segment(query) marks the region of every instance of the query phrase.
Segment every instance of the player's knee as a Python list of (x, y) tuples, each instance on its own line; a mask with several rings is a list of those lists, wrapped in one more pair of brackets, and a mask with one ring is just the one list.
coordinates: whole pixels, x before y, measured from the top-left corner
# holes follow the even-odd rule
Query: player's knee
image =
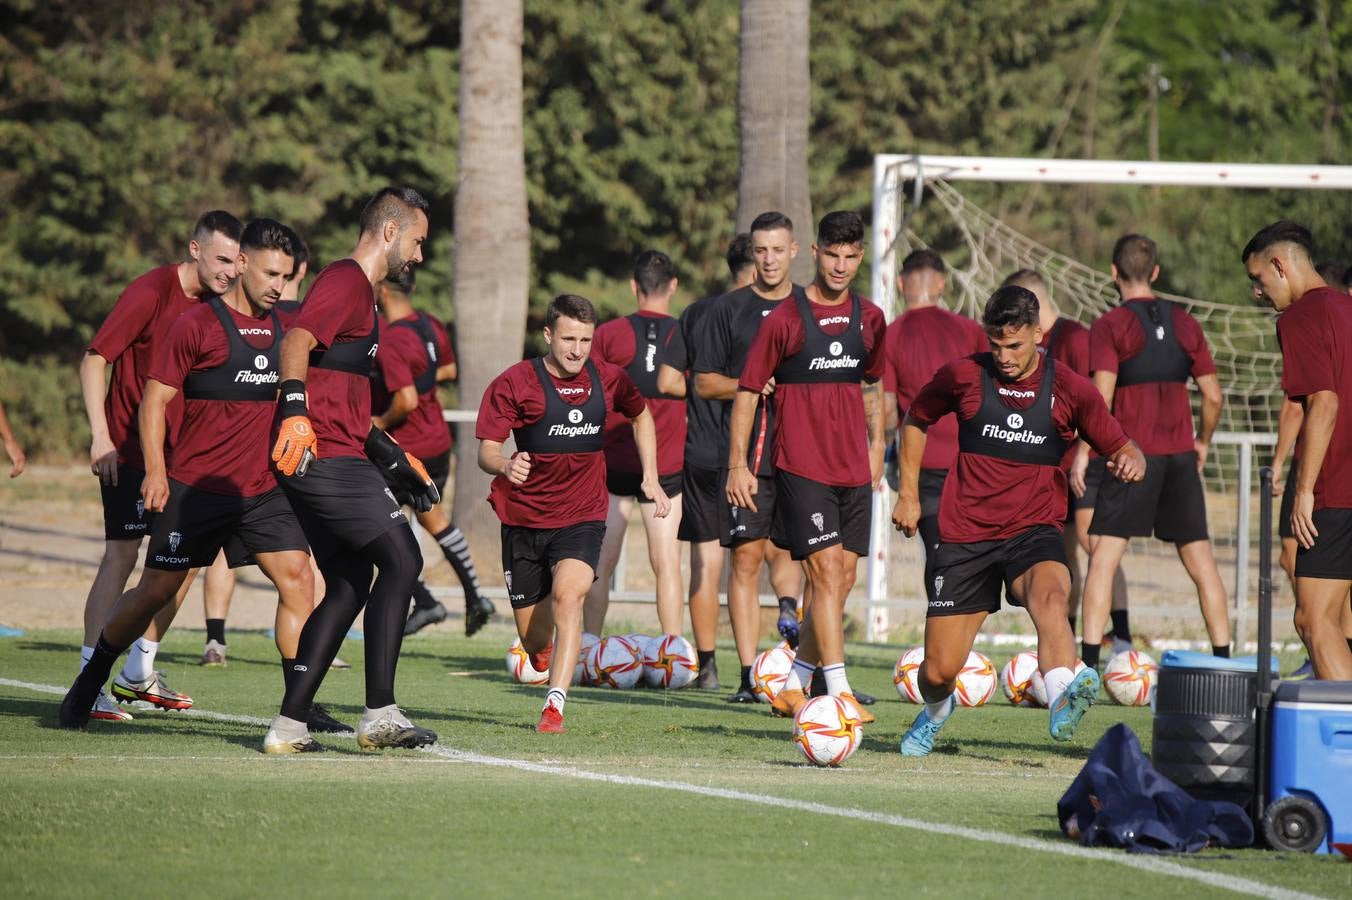
[(140, 541), (128, 540), (117, 540), (115, 541), (105, 541), (105, 548), (104, 557), (109, 563), (122, 566), (133, 567), (138, 560), (140, 547)]
[(741, 578), (752, 577), (757, 577), (763, 560), (750, 544), (742, 544), (734, 549), (732, 555), (732, 567), (734, 575)]
[(1302, 640), (1307, 646), (1325, 624), (1323, 616), (1309, 605), (1297, 602), (1293, 618), (1293, 623), (1298, 634)]
[[(932, 692), (951, 691), (961, 668), (961, 665), (944, 665), (942, 661), (926, 658), (919, 669), (919, 682), (923, 691), (927, 693)], [(934, 699), (942, 699), (941, 695)]]

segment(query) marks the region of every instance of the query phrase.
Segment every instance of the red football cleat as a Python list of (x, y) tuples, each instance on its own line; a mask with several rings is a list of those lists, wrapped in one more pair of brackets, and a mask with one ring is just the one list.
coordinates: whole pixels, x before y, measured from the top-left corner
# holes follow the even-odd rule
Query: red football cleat
[(536, 672), (543, 673), (549, 671), (554, 646), (552, 642), (543, 649), (535, 653), (527, 653), (528, 660)]
[(552, 705), (546, 705), (542, 711), (537, 727), (537, 732), (555, 734), (565, 732), (562, 713)]

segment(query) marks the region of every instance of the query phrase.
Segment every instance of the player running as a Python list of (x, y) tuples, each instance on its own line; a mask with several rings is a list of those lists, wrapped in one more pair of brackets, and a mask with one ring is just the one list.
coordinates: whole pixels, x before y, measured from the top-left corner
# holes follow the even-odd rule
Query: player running
[[(414, 309), (410, 296), (415, 286), (414, 270), (409, 269), (379, 284), (380, 305), (386, 320), (376, 358), (376, 376), (373, 380), (373, 409), (381, 412), (372, 418), (375, 427), (387, 432), (409, 453), (418, 458), (441, 493), (449, 476), (452, 442), (437, 391), (438, 383), (456, 379), (457, 363), (445, 329), (434, 317)], [(435, 540), (459, 579), (465, 599), (465, 635), (472, 636), (488, 622), (494, 611), (493, 603), (483, 596), (466, 538), (437, 503), (427, 510), (415, 509), (416, 520)], [(420, 578), (414, 585), (413, 606), (403, 630), (406, 636), (448, 617), (445, 607), (433, 597)], [(414, 506), (416, 499), (395, 483), (389, 484), (401, 506)]]
[[(864, 223), (856, 212), (831, 212), (822, 218), (812, 250), (817, 268), (813, 283), (766, 316), (747, 354), (731, 414), (727, 490), (729, 503), (754, 514), (757, 510), (758, 481), (745, 462), (757, 403), (765, 386), (774, 380), (773, 406), (777, 422), (773, 445), (775, 522), (779, 537), (794, 559), (802, 562), (807, 584), (799, 646), (788, 679), (772, 706), (777, 715), (793, 716), (803, 704), (815, 670), (820, 664), (828, 693), (859, 705), (845, 672), (843, 621), (845, 600), (854, 583), (858, 560), (869, 550), (873, 490), (881, 479), (885, 443), (881, 392), (876, 384), (884, 371), (885, 316), (877, 306), (849, 289), (863, 260)], [(863, 723), (876, 719), (859, 706)]]
[(982, 313), (991, 351), (946, 364), (913, 401), (902, 427), (901, 484), (892, 522), (909, 537), (917, 533), (920, 516), (919, 480), (928, 429), (946, 414), (957, 413), (959, 453), (942, 494), (939, 525), (940, 537), (929, 582), (924, 659), (917, 677), (925, 706), (901, 740), (901, 754), (921, 757), (932, 751), (937, 734), (954, 710), (953, 686), (985, 617), (999, 609), (1002, 585), (1007, 602), (1026, 608), (1038, 634), (1038, 660), (1050, 703), (1049, 731), (1054, 740), (1068, 741), (1099, 691), (1100, 679), (1092, 665), (1075, 674), (1074, 637), (1066, 617), (1070, 580), (1061, 533), (1067, 509), (1067, 482), (1060, 462), (1077, 434), (1108, 460), (1107, 471), (1124, 481), (1140, 481), (1145, 471), (1145, 458), (1115, 420), (1090, 382), (1037, 351), (1041, 337), (1036, 296), (1024, 288), (1006, 285), (992, 295)]
[[(755, 513), (732, 505), (721, 490), (720, 543), (732, 551), (732, 568), (728, 588), (728, 608), (741, 668), (740, 686), (727, 700), (734, 703), (757, 703), (749, 677), (756, 654), (760, 619), (758, 581), (762, 564), (769, 564), (771, 585), (780, 599), (781, 618), (797, 619), (796, 602), (803, 582), (800, 569), (785, 551), (770, 542), (774, 524), (775, 488), (772, 460), (774, 418), (771, 405), (763, 399), (757, 406), (744, 462), (758, 478)], [(712, 303), (693, 338), (696, 392), (705, 399), (723, 401), (721, 440), (727, 440), (732, 405), (748, 351), (764, 318), (784, 300), (803, 291), (789, 280), (789, 265), (798, 252), (791, 220), (780, 212), (765, 212), (755, 218), (750, 229), (757, 276), (751, 285), (727, 294)], [(766, 384), (762, 395), (767, 398), (774, 390), (773, 380)], [(727, 445), (723, 445), (720, 465), (727, 466)], [(727, 472), (720, 472), (720, 483), (726, 485)]]
[(394, 681), (409, 599), (423, 564), (417, 541), (380, 470), (395, 471), (405, 489), (422, 503), (435, 505), (440, 495), (421, 463), (371, 423), (369, 378), (378, 347), (378, 316), (374, 285), (419, 263), (428, 231), (427, 202), (411, 188), (386, 187), (371, 197), (360, 215), (358, 244), (350, 256), (327, 265), (312, 285), (282, 343), (278, 433), (272, 453), (279, 480), (305, 532), (325, 582), (325, 595), (304, 626), (282, 705), (263, 742), (266, 752), (302, 752), (318, 749), (305, 721), (318, 689), (347, 632), (364, 606), (365, 709), (356, 731), (362, 749), (422, 746), (436, 741), (436, 733), (410, 723), (395, 703)]
[(1352, 416), (1340, 414), (1343, 398), (1352, 397), (1352, 302), (1327, 285), (1313, 268), (1313, 237), (1307, 228), (1282, 220), (1257, 231), (1240, 254), (1257, 297), (1278, 311), (1277, 334), (1283, 357), (1282, 386), (1287, 398), (1302, 405), (1305, 416), (1300, 428), (1301, 453), (1297, 463), (1290, 525), (1298, 546), (1295, 564), (1296, 602), (1294, 623), (1308, 652), (1317, 679), (1352, 681), (1352, 647), (1341, 632), (1340, 621), (1352, 583)]
[(0, 445), (3, 445), (4, 451), (11, 463), (10, 478), (18, 477), (24, 470), (26, 466), (26, 455), (12, 431), (2, 403), (0, 403)]
[(658, 385), (658, 372), (669, 346), (678, 329), (678, 322), (668, 312), (678, 284), (673, 263), (665, 253), (649, 250), (638, 255), (629, 286), (638, 303), (638, 312), (600, 325), (594, 332), (593, 358), (623, 367), (646, 401), (656, 432), (659, 480), (671, 506), (671, 514), (658, 518), (653, 503), (641, 491), (642, 467), (631, 424), (623, 421), (605, 431), (604, 449), (609, 506), (597, 577), (586, 597), (583, 619), (585, 632), (601, 635), (610, 599), (610, 578), (620, 558), (634, 503), (638, 503), (647, 539), (648, 557), (655, 576), (657, 615), (663, 634), (682, 634), (680, 547), (677, 532), (682, 516), (682, 471), (686, 432), (685, 404), (679, 396), (664, 395)]
[[(1149, 462), (1145, 480), (1139, 485), (1106, 479), (1100, 487), (1089, 532), (1094, 539), (1083, 594), (1082, 658), (1087, 666), (1099, 665), (1101, 643), (1110, 608), (1113, 580), (1131, 538), (1151, 535), (1172, 543), (1194, 584), (1215, 656), (1227, 657), (1231, 649), (1225, 591), (1209, 541), (1201, 473), (1224, 400), (1212, 356), (1199, 323), (1186, 311), (1171, 302), (1154, 298), (1151, 286), (1159, 274), (1155, 242), (1139, 234), (1120, 237), (1113, 249), (1112, 275), (1124, 303), (1096, 320), (1091, 329), (1091, 367), (1095, 385), (1126, 431), (1138, 441)], [(1187, 384), (1190, 378), (1196, 382), (1201, 398), (1201, 414), (1195, 437)]]
[[(476, 428), (479, 467), (494, 478), (488, 500), (502, 522), (502, 566), (522, 645), (536, 671), (550, 671), (549, 688), (536, 730), (543, 733), (562, 733), (566, 697), (581, 646), (583, 601), (596, 575), (606, 525), (607, 503), (603, 429), (608, 412), (616, 412), (630, 418), (643, 473), (640, 490), (652, 501), (656, 518), (666, 517), (672, 508), (660, 484), (654, 420), (636, 386), (620, 367), (590, 359), (597, 315), (591, 303), (578, 295), (557, 295), (547, 310), (544, 338), (549, 350), (544, 356), (521, 361), (497, 377), (484, 393)], [(502, 444), (514, 435), (516, 450), (510, 457), (503, 456)], [(551, 667), (553, 656), (563, 663)]]
[[(137, 586), (120, 597), (97, 641), (94, 653), (61, 704), (60, 725), (83, 728), (114, 662), (187, 581), (188, 570), (208, 565), (223, 548), (232, 566), (255, 561), (279, 590), (275, 632), (286, 675), (314, 597), (305, 537), (271, 471), (268, 458), (270, 430), (275, 406), (282, 327), (273, 307), (292, 268), (291, 245), (279, 222), (258, 218), (243, 229), (235, 279), (221, 296), (212, 295), (182, 315), (156, 349), (139, 416), (140, 436), (147, 471), (140, 489), (147, 511), (155, 513), (143, 575)], [(185, 397), (182, 427), (167, 464), (165, 452), (168, 406), (180, 392)], [(351, 731), (318, 709), (308, 711), (314, 728)]]
[[(229, 212), (214, 209), (198, 218), (188, 246), (190, 261), (158, 267), (136, 279), (124, 290), (91, 342), (80, 367), (80, 381), (91, 433), (91, 470), (100, 480), (105, 532), (105, 550), (85, 603), (81, 669), (87, 664), (113, 605), (118, 601), (137, 562), (141, 539), (149, 533), (150, 522), (140, 491), (145, 472), (137, 419), (148, 371), (160, 341), (181, 314), (192, 308), (201, 294), (226, 292), (235, 278), (242, 224)], [(195, 573), (189, 573), (173, 606), (166, 606), (142, 635), (135, 636), (135, 646), (113, 685), (113, 695), (128, 702), (140, 700), (168, 709), (190, 708), (193, 699), (172, 689), (153, 667), (160, 639), (169, 626)], [(93, 717), (103, 720), (128, 720), (133, 718), (101, 692), (95, 696)], [(182, 411), (181, 401), (168, 407), (168, 435), (173, 436)], [(111, 380), (105, 380), (106, 369), (112, 364)]]

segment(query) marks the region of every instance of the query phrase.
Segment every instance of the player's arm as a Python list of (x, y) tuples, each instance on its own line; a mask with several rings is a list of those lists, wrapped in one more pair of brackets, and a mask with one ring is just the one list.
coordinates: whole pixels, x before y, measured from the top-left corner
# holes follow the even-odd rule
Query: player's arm
[(1093, 373), (1092, 380), (1102, 399), (1105, 406), (1111, 411), (1115, 394), (1115, 389), (1118, 376), (1116, 371), (1097, 370)]
[(1074, 427), (1089, 446), (1105, 458), (1107, 471), (1123, 482), (1140, 482), (1144, 477), (1147, 462), (1138, 445), (1128, 437), (1102, 398), (1102, 387), (1096, 393), (1084, 388), (1070, 394), (1068, 398), (1074, 406)]
[(667, 516), (671, 508), (671, 503), (660, 483), (657, 464), (657, 443), (654, 419), (650, 411), (646, 408), (631, 420), (634, 438), (640, 459), (643, 474), (641, 488), (648, 499), (655, 503), (654, 515), (660, 518)]
[(458, 363), (453, 361), (440, 366), (436, 370), (436, 381), (439, 383), (456, 381), (458, 374)]
[(687, 397), (687, 381), (684, 373), (668, 364), (664, 363), (659, 366), (657, 377), (657, 387), (662, 393), (672, 397)]
[(1283, 475), (1285, 464), (1293, 449), (1304, 420), (1304, 409), (1300, 404), (1284, 396), (1279, 415), (1277, 440), (1271, 463), (1273, 474), (1272, 496), (1279, 496), (1284, 492), (1285, 482)]
[(885, 402), (881, 382), (865, 383), (862, 386), (864, 406), (869, 438), (869, 452), (872, 488), (876, 491), (882, 479), (884, 456), (887, 442), (886, 436), (884, 408)]
[(899, 414), (897, 396), (893, 391), (884, 391), (883, 396), (884, 423), (885, 435), (890, 437), (895, 436), (899, 422)]
[(280, 352), (279, 406), (281, 425), (271, 456), (278, 469), (285, 475), (304, 474), (310, 460), (319, 457), (316, 435), (309, 418), (306, 394), (306, 383), (310, 353), (319, 343), (310, 330), (294, 327), (284, 335)]
[(1197, 464), (1199, 473), (1205, 463), (1211, 439), (1219, 422), (1223, 403), (1223, 394), (1216, 373), (1211, 373), (1195, 377), (1201, 397), (1199, 430), (1195, 440), (1195, 447), (1198, 458)]
[(735, 506), (756, 512), (754, 497), (757, 487), (756, 475), (748, 468), (749, 438), (760, 394), (749, 390), (738, 390), (733, 398), (729, 432), (728, 477), (726, 491), (729, 502)]
[(1300, 434), (1302, 442), (1302, 454), (1297, 473), (1296, 496), (1293, 503), (1292, 524), (1293, 533), (1300, 545), (1307, 549), (1312, 548), (1319, 534), (1312, 520), (1314, 508), (1314, 487), (1328, 450), (1339, 409), (1339, 397), (1334, 391), (1322, 390), (1304, 397), (1305, 412)]
[(96, 351), (89, 350), (80, 364), (79, 374), (83, 398), (91, 433), (91, 471), (106, 485), (117, 486), (117, 453), (110, 436), (105, 406), (107, 392), (106, 373), (108, 361)]
[(529, 453), (523, 451), (513, 454), (510, 458), (503, 455), (501, 441), (480, 440), (477, 462), (481, 470), (490, 475), (506, 477), (513, 485), (519, 485), (524, 483), (531, 470), (531, 458)]
[(418, 396), (415, 386), (410, 384), (400, 388), (392, 394), (389, 408), (383, 414), (371, 417), (374, 427), (383, 431), (387, 431), (401, 424), (416, 407), (418, 402)]
[(908, 412), (900, 427), (900, 437), (898, 497), (893, 510), (892, 519), (894, 526), (909, 538), (915, 536), (920, 518), (919, 475), (927, 439), (927, 425), (918, 421)]
[(145, 475), (141, 488), (141, 493), (146, 511), (157, 512), (164, 510), (169, 494), (164, 448), (166, 432), (167, 407), (179, 390), (152, 378), (147, 381), (138, 416), (141, 448), (145, 463)]
[(26, 465), (26, 456), (21, 446), (15, 438), (3, 406), (0, 403), (0, 440), (2, 440), (6, 455), (10, 458), (12, 465), (10, 476), (12, 478), (16, 477), (22, 473)]
[(700, 372), (696, 374), (695, 383), (696, 391), (701, 398), (708, 400), (720, 400), (727, 401), (735, 399), (737, 392), (738, 379), (716, 372)]

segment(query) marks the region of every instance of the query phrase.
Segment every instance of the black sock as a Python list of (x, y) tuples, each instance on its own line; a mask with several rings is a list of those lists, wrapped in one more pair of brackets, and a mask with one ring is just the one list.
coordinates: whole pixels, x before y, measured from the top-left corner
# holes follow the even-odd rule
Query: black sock
[(814, 668), (808, 692), (810, 696), (816, 697), (826, 695), (827, 691), (823, 667), (819, 665)]
[(1352, 638), (1347, 638), (1347, 642), (1349, 650), (1352, 651)]
[(1213, 656), (1220, 658), (1229, 658), (1231, 654), (1231, 647), (1229, 643), (1224, 645), (1213, 645)]
[(413, 589), (412, 598), (414, 604), (417, 609), (430, 609), (440, 604), (421, 580), (418, 580), (415, 584)]
[(697, 657), (698, 667), (700, 671), (704, 671), (710, 664), (714, 662), (715, 656), (715, 651), (711, 650), (697, 650)]
[(751, 675), (751, 666), (741, 666), (741, 677), (739, 691), (752, 692)]
[(292, 678), (292, 671), (295, 661), (294, 657), (290, 659), (284, 658), (281, 660), (282, 664), (284, 681), (284, 689), (290, 689)]
[(459, 578), (468, 604), (476, 602), (482, 593), (473, 561), (464, 534), (455, 525), (451, 525), (434, 536), (444, 555)]
[(1069, 615), (1068, 619), (1072, 633), (1073, 635), (1077, 626), (1077, 617), (1073, 615)]
[(107, 644), (101, 633), (90, 658), (76, 679), (63, 703), (63, 708), (68, 701), (74, 705), (70, 708), (88, 710), (107, 681), (114, 664), (126, 648), (115, 648)]
[(1099, 665), (1101, 644), (1091, 644), (1086, 641), (1081, 643), (1081, 656), (1082, 660), (1087, 667), (1094, 668)]
[(1132, 640), (1129, 623), (1129, 611), (1125, 609), (1121, 610), (1111, 610), (1110, 615), (1112, 627), (1114, 638), (1130, 642)]
[(226, 645), (225, 630), (225, 619), (219, 619), (207, 618), (206, 623), (207, 641), (215, 641), (223, 645)]
[(779, 607), (781, 612), (790, 611), (796, 613), (798, 601), (793, 597), (784, 596), (779, 598)]

